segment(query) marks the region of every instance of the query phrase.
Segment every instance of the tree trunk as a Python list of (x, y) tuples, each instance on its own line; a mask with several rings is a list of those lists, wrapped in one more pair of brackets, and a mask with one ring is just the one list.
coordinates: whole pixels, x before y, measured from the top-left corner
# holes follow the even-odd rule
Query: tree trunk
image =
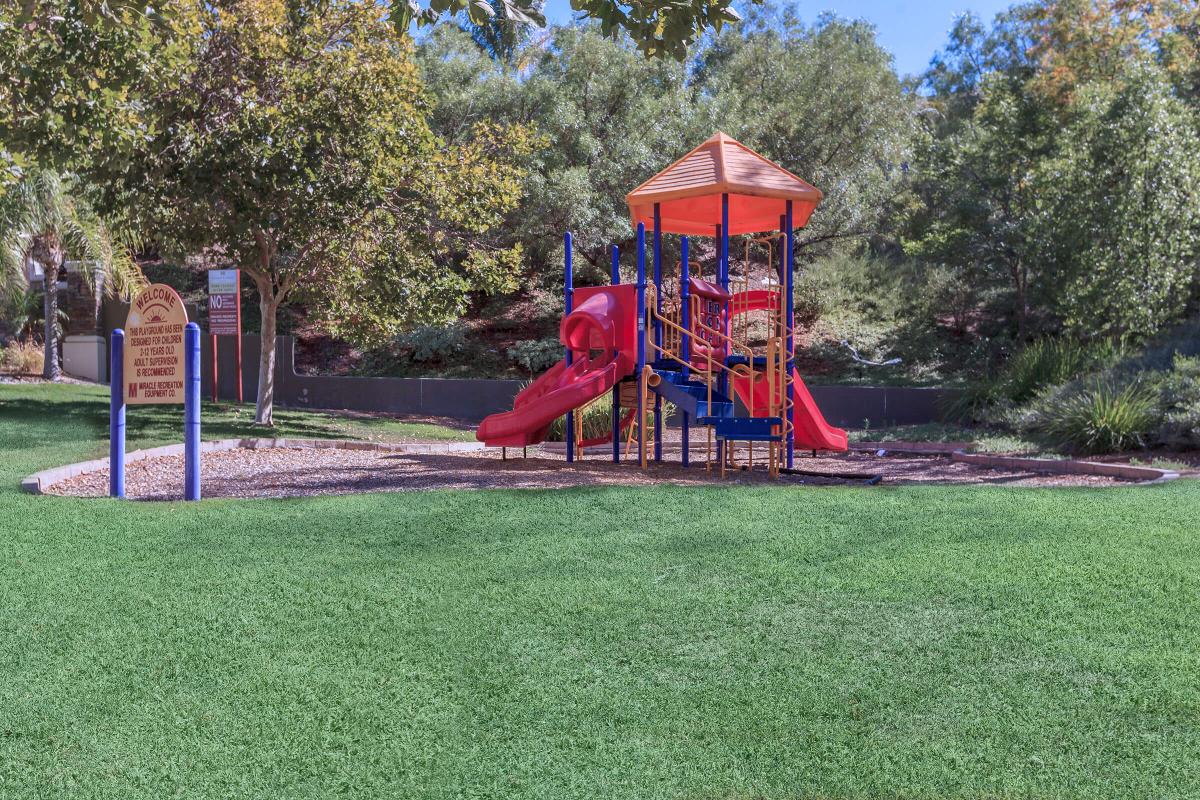
[(44, 357), (43, 376), (46, 380), (57, 381), (61, 376), (58, 354), (58, 346), (56, 326), (58, 309), (57, 284), (58, 266), (44, 265)]
[(260, 358), (255, 423), (259, 425), (273, 426), (273, 411), (275, 372), (276, 317), (278, 305), (278, 299), (274, 297), (270, 286), (259, 285), (260, 297), (261, 329)]
[(1011, 267), (1011, 273), (1014, 284), (1016, 305), (1016, 322), (1017, 326), (1016, 337), (1018, 342), (1024, 343), (1028, 335), (1028, 322), (1029, 310), (1026, 272), (1022, 264), (1018, 262)]

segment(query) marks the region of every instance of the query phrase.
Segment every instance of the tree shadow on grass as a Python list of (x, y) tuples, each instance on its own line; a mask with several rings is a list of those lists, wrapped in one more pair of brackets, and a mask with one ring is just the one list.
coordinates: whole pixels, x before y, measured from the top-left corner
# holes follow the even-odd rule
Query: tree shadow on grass
[[(73, 442), (102, 441), (108, 439), (109, 411), (107, 402), (77, 398), (61, 399), (48, 394), (35, 397), (0, 398), (0, 451), (17, 451)], [(253, 409), (246, 410), (244, 419), (206, 406), (202, 410), (202, 437), (207, 440), (231, 438), (275, 438), (352, 439), (363, 438), (356, 431), (332, 429), (337, 418), (326, 419), (303, 413), (276, 412), (276, 427), (270, 428), (253, 425)], [(183, 440), (183, 410), (181, 405), (127, 406), (126, 417), (126, 436), (130, 450), (147, 443), (178, 442)]]
[(20, 398), (0, 402), (0, 451), (16, 451), (44, 447), (48, 445), (90, 440), (107, 436), (108, 420), (107, 410), (96, 403), (78, 400), (60, 401), (42, 399)]

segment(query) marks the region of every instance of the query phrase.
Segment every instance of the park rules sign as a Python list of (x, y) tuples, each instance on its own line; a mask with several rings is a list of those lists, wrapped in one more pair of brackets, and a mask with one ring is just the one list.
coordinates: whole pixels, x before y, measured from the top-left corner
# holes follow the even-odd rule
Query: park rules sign
[(235, 269), (228, 270), (212, 270), (208, 271), (209, 295), (209, 333), (213, 335), (240, 335), (241, 331), (240, 297), (239, 295), (240, 271)]
[(169, 285), (151, 284), (133, 298), (125, 327), (124, 370), (124, 397), (127, 404), (170, 404), (184, 402), (184, 328), (188, 321), (186, 311), (179, 295)]

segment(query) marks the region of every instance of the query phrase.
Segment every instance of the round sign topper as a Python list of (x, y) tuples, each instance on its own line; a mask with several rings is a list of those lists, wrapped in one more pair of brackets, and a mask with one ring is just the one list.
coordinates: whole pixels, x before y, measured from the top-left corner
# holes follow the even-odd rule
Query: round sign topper
[(159, 404), (182, 403), (184, 399), (184, 359), (183, 332), (188, 320), (182, 300), (172, 287), (162, 284), (150, 284), (133, 298), (125, 325), (124, 372), (124, 396), (127, 404)]

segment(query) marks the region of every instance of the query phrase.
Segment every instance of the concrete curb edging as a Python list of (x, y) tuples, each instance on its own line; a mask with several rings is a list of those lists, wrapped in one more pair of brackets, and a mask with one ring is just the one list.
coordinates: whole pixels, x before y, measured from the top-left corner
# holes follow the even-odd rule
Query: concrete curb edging
[(967, 463), (988, 467), (999, 467), (1045, 473), (1060, 474), (1097, 475), (1144, 483), (1161, 483), (1180, 478), (1179, 472), (1151, 467), (1085, 461), (1030, 458), (968, 453), (961, 451), (950, 453), (952, 461)]
[(972, 442), (934, 442), (882, 441), (861, 441), (848, 444), (850, 451), (865, 451), (874, 452), (881, 449), (889, 452), (917, 454), (930, 454), (949, 455), (957, 451), (967, 451), (972, 446)]
[[(325, 449), (370, 450), (403, 454), (422, 454), (477, 451), (483, 449), (482, 443), (468, 442), (389, 443), (354, 440), (330, 440), (274, 438), (245, 438), (201, 442), (201, 453), (240, 449)], [(44, 494), (49, 487), (65, 479), (108, 468), (110, 459), (102, 458), (39, 471), (21, 480), (20, 489), (31, 494)], [(126, 454), (126, 463), (157, 457), (183, 455), (184, 445), (180, 443), (133, 451)]]
[(952, 461), (972, 464), (984, 467), (995, 467), (1049, 474), (1096, 475), (1143, 483), (1159, 483), (1177, 479), (1181, 475), (1176, 471), (1152, 467), (1065, 459), (1048, 459), (966, 452), (971, 443), (965, 442), (857, 442), (850, 445), (852, 451), (871, 451), (884, 450), (892, 452), (948, 455)]

